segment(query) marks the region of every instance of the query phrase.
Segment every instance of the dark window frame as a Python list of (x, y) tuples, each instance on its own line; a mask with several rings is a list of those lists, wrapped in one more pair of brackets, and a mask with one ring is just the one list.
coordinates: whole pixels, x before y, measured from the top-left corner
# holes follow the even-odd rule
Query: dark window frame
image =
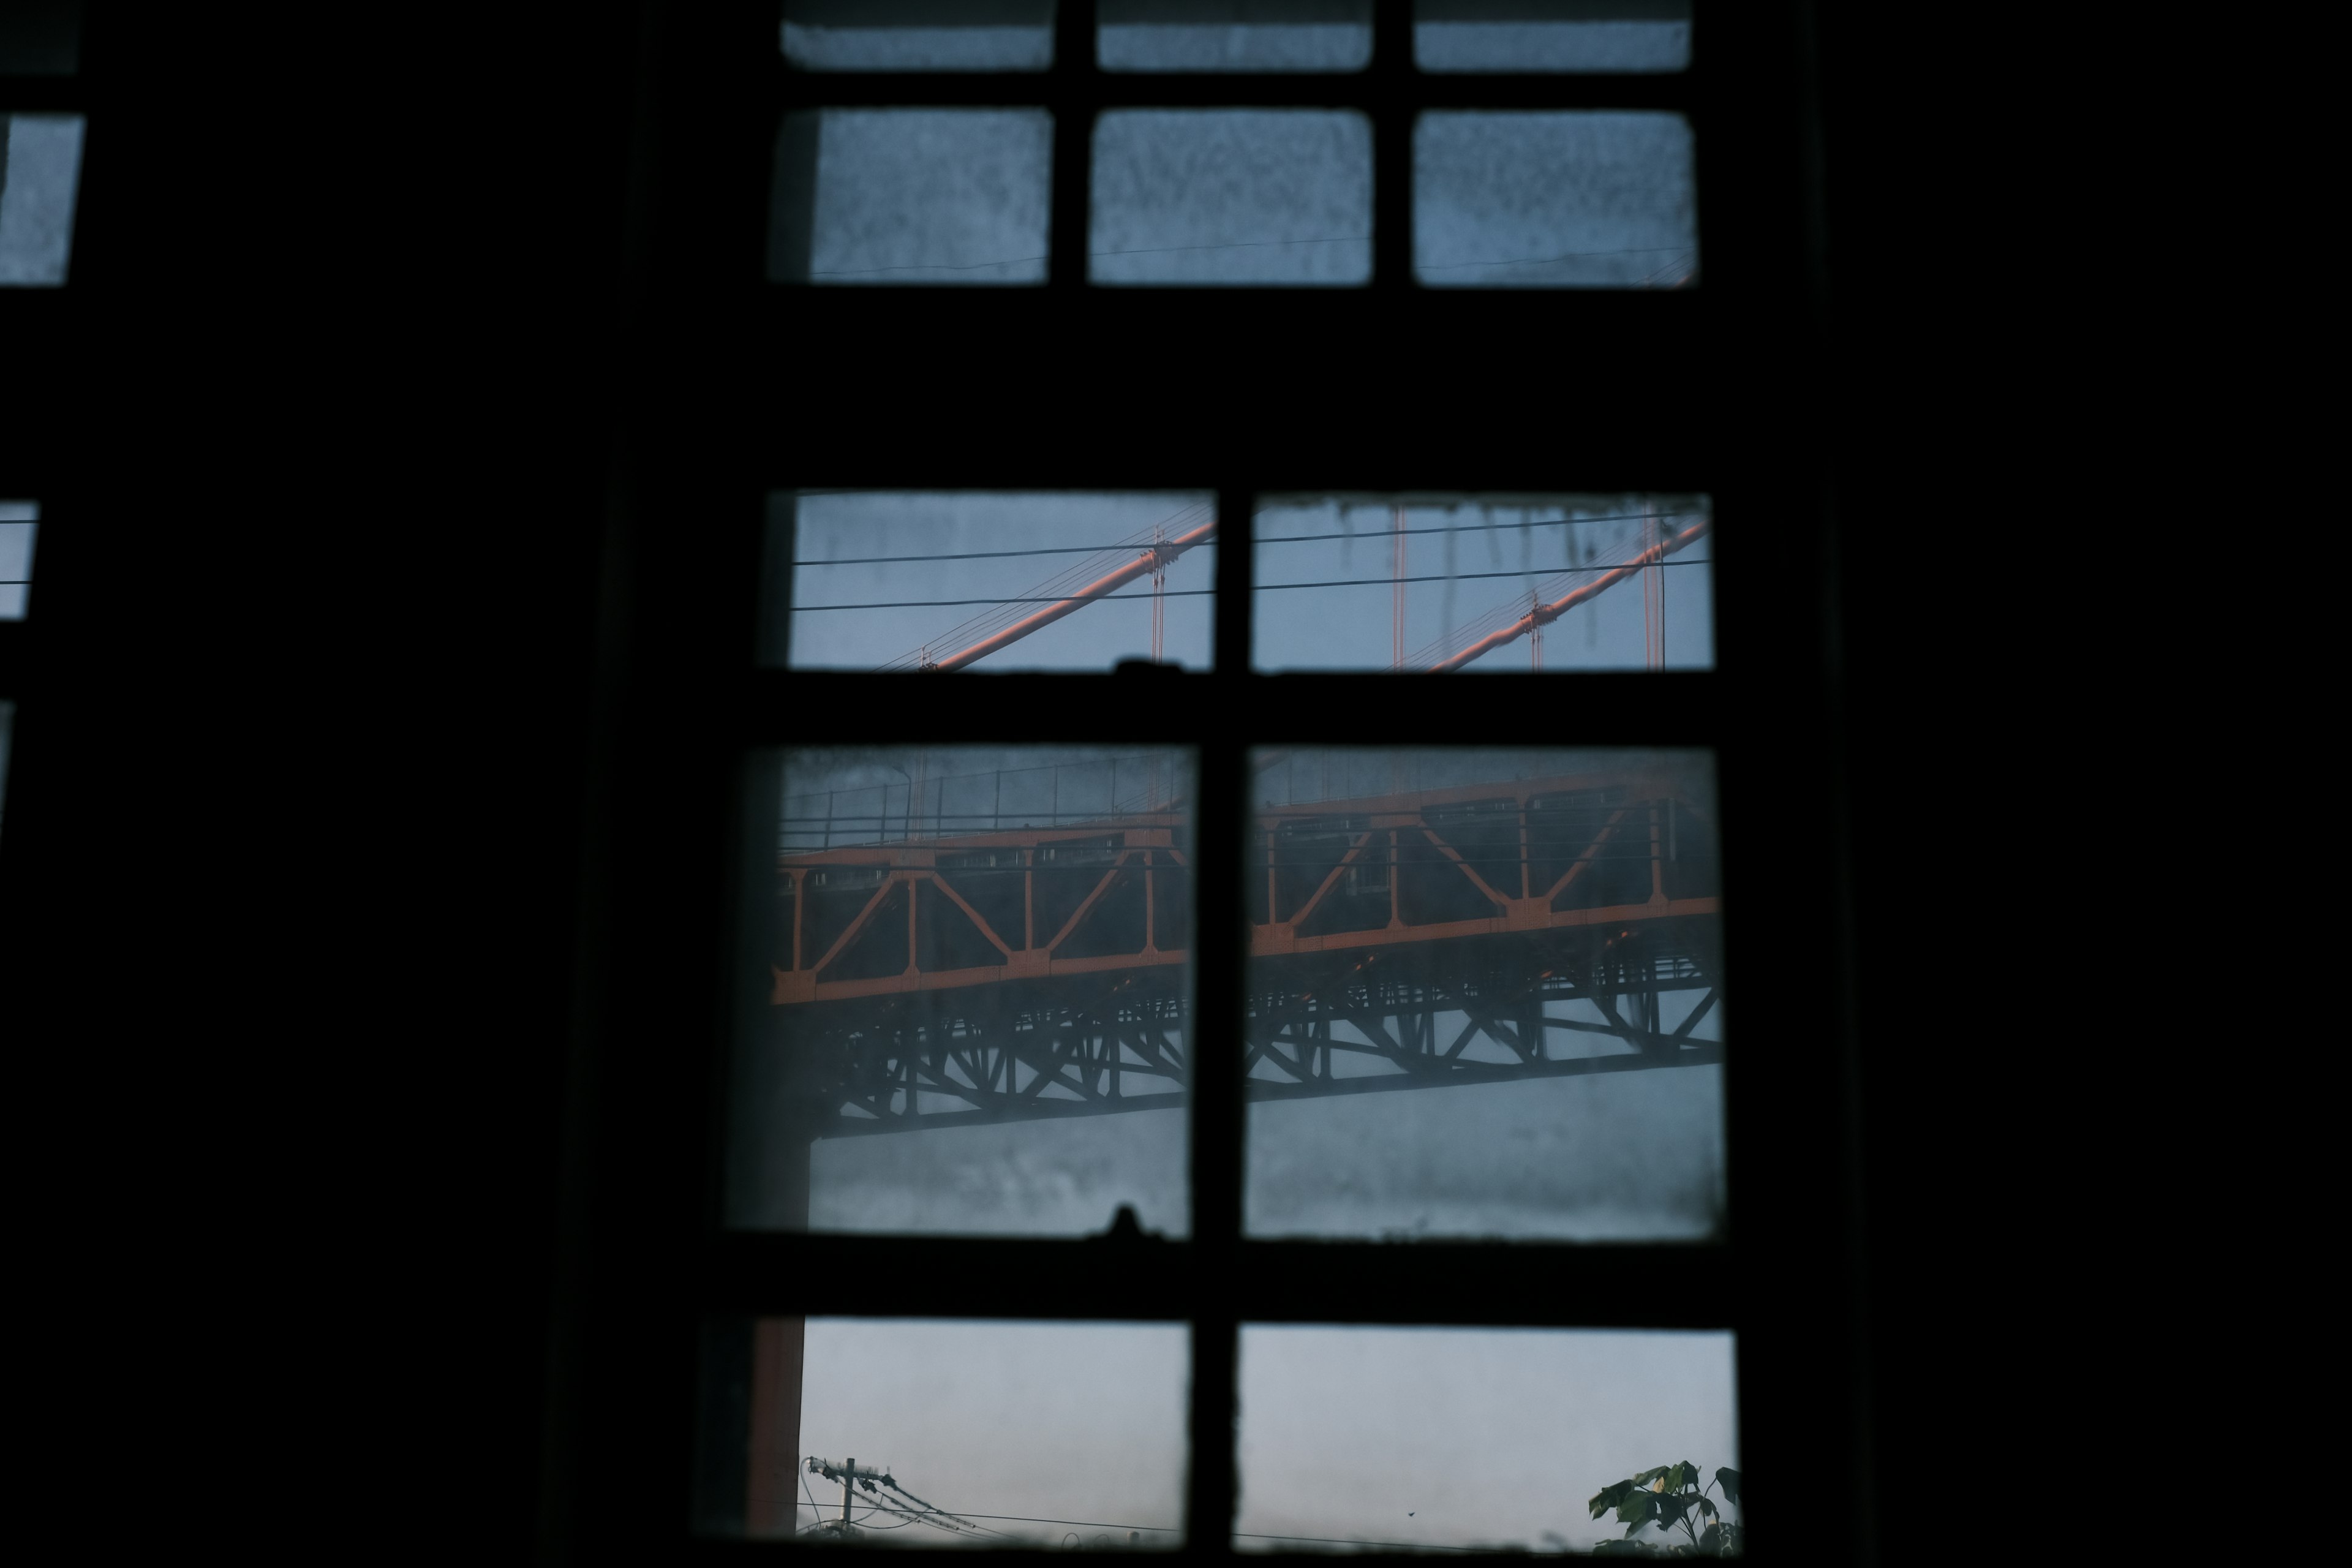
[[(0, 622), (0, 700), (16, 703), (8, 775), (0, 785), (23, 797), (28, 719), (37, 750), (44, 721), (40, 673), (45, 625), (58, 618), (43, 607), (56, 601), (60, 563), (70, 577), (77, 547), (68, 526), (79, 510), (77, 491), (82, 437), (71, 399), (82, 374), (76, 350), (91, 325), (89, 201), (90, 142), (105, 96), (106, 74), (89, 75), (82, 18), (73, 7), (50, 7), (69, 14), (75, 62), (73, 69), (0, 75), (0, 119), (16, 113), (72, 115), (85, 121), (83, 160), (76, 192), (68, 276), (57, 285), (0, 287), (0, 343), (8, 344), (7, 384), (0, 386), (0, 499), (35, 501), (39, 510), (34, 574), (41, 579), (22, 619)], [(5, 834), (0, 834), (0, 876), (12, 865)], [(21, 843), (27, 832), (21, 825), (15, 836)]]
[[(1796, 5), (1701, 6), (1686, 77), (1417, 77), (1383, 47), (1360, 78), (1095, 74), (1088, 5), (1065, 0), (1055, 71), (980, 76), (803, 75), (782, 66), (772, 3), (668, 14), (639, 132), (635, 278), (605, 551), (605, 648), (592, 796), (545, 1520), (583, 1558), (687, 1547), (700, 1335), (714, 1316), (844, 1314), (1185, 1320), (1194, 1339), (1188, 1553), (1230, 1552), (1234, 1328), (1244, 1321), (1731, 1328), (1738, 1335), (1741, 1446), (1757, 1485), (1755, 1555), (1855, 1557), (1864, 1524), (1796, 1518), (1796, 1478), (1860, 1462), (1859, 1229), (1843, 839), (1831, 724), (1831, 530), (1813, 398), (1803, 40)], [(1542, 712), (1570, 716), (1566, 743), (1711, 746), (1720, 776), (1732, 1054), (1725, 1070), (1731, 1233), (1717, 1247), (1251, 1242), (1240, 1237), (1240, 1077), (1195, 1069), (1192, 1240), (1145, 1244), (1105, 1270), (1105, 1242), (729, 1235), (717, 1225), (726, 1069), (740, 988), (733, 926), (748, 751), (793, 742), (1175, 742), (1200, 749), (1202, 842), (1241, 844), (1247, 745), (1518, 742)], [(1257, 676), (1247, 668), (1252, 497), (1319, 489), (1701, 491), (1715, 500), (1717, 669), (1707, 673)], [(798, 487), (1215, 489), (1221, 519), (1214, 669), (1183, 674), (886, 677), (753, 668), (767, 495)], [(1368, 104), (1375, 115), (1375, 281), (1366, 289), (1091, 289), (1066, 259), (1084, 238), (1084, 182), (1064, 177), (1089, 103)], [(1423, 290), (1409, 282), (1410, 226), (1391, 192), (1408, 178), (1411, 107), (1678, 107), (1692, 117), (1699, 162), (1702, 282), (1688, 291)], [(768, 160), (785, 106), (855, 101), (1041, 103), (1057, 109), (1054, 267), (1042, 288), (790, 288), (764, 282)], [(1242, 907), (1239, 858), (1202, 857), (1198, 1015), (1236, 1014), (1247, 923), (1236, 916), (1221, 949), (1208, 910)], [(1268, 364), (1328, 371), (1332, 398), (1307, 405)], [(793, 1548), (699, 1541), (696, 1553)], [(1382, 0), (1383, 43), (1411, 7)]]

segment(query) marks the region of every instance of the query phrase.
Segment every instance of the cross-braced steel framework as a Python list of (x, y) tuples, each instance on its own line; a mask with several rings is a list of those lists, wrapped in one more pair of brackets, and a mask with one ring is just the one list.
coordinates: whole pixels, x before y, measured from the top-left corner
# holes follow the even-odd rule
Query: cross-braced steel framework
[[(1250, 976), (1242, 1045), (1249, 1099), (1290, 1099), (1717, 1063), (1722, 1044), (1696, 1033), (1720, 1005), (1719, 903), (1711, 805), (1696, 779), (1654, 771), (1519, 780), (1262, 808), (1254, 817)], [(1056, 828), (1003, 828), (781, 857), (782, 942), (770, 991), (782, 1045), (819, 1137), (1163, 1108), (1184, 1102), (1192, 1061), (1189, 816), (1180, 806)], [(1671, 1025), (1671, 997), (1696, 995)]]

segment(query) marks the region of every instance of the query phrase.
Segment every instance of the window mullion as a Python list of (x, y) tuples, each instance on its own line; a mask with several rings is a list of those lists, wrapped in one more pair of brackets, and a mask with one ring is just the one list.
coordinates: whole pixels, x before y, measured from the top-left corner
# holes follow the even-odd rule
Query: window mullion
[[(1219, 734), (1200, 731), (1197, 840), (1204, 852), (1195, 857), (1194, 1031), (1190, 1051), (1192, 1234), (1191, 1459), (1186, 1495), (1187, 1538), (1194, 1551), (1223, 1552), (1228, 1543), (1236, 1499), (1238, 1284), (1244, 1116), (1239, 1042), (1249, 936), (1239, 855), (1226, 850), (1242, 843), (1247, 806), (1247, 737), (1230, 729)], [(1228, 644), (1246, 636), (1246, 595), (1227, 585), (1247, 572), (1246, 520), (1239, 539), (1226, 537), (1219, 553), (1218, 668), (1228, 671)], [(1228, 691), (1237, 684), (1229, 673), (1215, 683)]]
[(1051, 95), (1054, 126), (1049, 259), (1046, 288), (1065, 295), (1086, 288), (1092, 126), (1091, 102), (1097, 79), (1093, 0), (1060, 0), (1056, 10), (1055, 65), (1045, 84)]
[(1373, 59), (1370, 68), (1379, 97), (1372, 111), (1374, 146), (1373, 240), (1372, 290), (1391, 297), (1412, 289), (1412, 138), (1417, 110), (1413, 102), (1416, 73), (1412, 55), (1412, 0), (1377, 0)]

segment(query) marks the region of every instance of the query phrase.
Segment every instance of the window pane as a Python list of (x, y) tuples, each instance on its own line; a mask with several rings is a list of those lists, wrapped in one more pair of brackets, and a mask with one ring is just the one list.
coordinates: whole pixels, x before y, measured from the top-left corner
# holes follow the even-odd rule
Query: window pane
[(1414, 134), (1415, 271), (1420, 282), (1433, 287), (1554, 287), (1672, 288), (1696, 282), (1698, 264), (1692, 141), (1689, 124), (1680, 114), (1647, 111), (1571, 111), (1568, 112), (1431, 112), (1420, 117)]
[(824, 284), (1012, 284), (1042, 282), (1047, 274), (1052, 117), (1043, 110), (827, 110), (787, 114), (780, 131), (772, 210), (770, 275), (772, 280)]
[(0, 286), (58, 286), (67, 281), (85, 121), (79, 115), (17, 114), (0, 117)]
[(22, 619), (26, 614), (33, 567), (38, 513), (37, 504), (27, 501), (0, 501), (0, 620)]
[(772, 496), (761, 663), (802, 668), (944, 670), (1109, 669), (1122, 660), (1145, 658), (1187, 668), (1208, 668), (1212, 649), (1216, 509), (1209, 492), (1062, 493), (825, 491)]
[(0, 700), (0, 823), (4, 823), (9, 755), (12, 738), (15, 704), (7, 700)]
[(1713, 668), (1710, 501), (1701, 494), (1543, 494), (1539, 495), (1337, 495), (1262, 497), (1255, 521), (1253, 663), (1259, 669), (1380, 669), (1500, 671), (1598, 669), (1701, 669)]
[(1119, 71), (1354, 71), (1368, 64), (1371, 55), (1370, 0), (1098, 0), (1098, 61), (1103, 69)]
[(1260, 750), (1253, 755), (1254, 829), (1244, 866), (1253, 928), (1247, 985), (1245, 1226), (1255, 1236), (1706, 1240), (1720, 1236), (1725, 1203), (1719, 872), (1711, 755), (1702, 752), (1465, 750)]
[[(1238, 1549), (1283, 1552), (1357, 1545), (1579, 1552), (1628, 1535), (1613, 1515), (1593, 1521), (1587, 1500), (1607, 1487), (1664, 1466), (1691, 1461), (1696, 1473), (1688, 1485), (1730, 1522), (1740, 1517), (1716, 1472), (1739, 1469), (1733, 1335), (1726, 1333), (1249, 1325), (1241, 1330)], [(1633, 1538), (1655, 1546), (1693, 1545), (1710, 1521), (1701, 1513), (1691, 1535), (1646, 1524)]]
[(735, 1086), (728, 1222), (747, 1228), (941, 1234), (1074, 1235), (1106, 1231), (1125, 1205), (1147, 1231), (1186, 1232), (1193, 760), (1187, 750), (1140, 752), (1065, 746), (787, 750), (754, 762), (753, 800), (770, 803), (746, 886), (745, 1008)]
[(1169, 1549), (1181, 1545), (1190, 1344), (1182, 1324), (812, 1318), (726, 1325), (706, 1353), (706, 1436), (698, 1481), (698, 1523), (703, 1532), (897, 1546), (1004, 1546)]
[(1046, 70), (1053, 63), (1054, 0), (784, 0), (781, 46), (790, 63), (803, 69), (929, 71)]
[(1691, 0), (1417, 0), (1414, 41), (1416, 63), (1427, 71), (1662, 72), (1685, 69), (1690, 60)]
[(0, 75), (72, 75), (79, 69), (79, 0), (10, 0), (0, 7)]
[(1095, 127), (1088, 274), (1097, 283), (1250, 285), (1346, 285), (1364, 283), (1370, 276), (1371, 141), (1369, 121), (1356, 112), (1297, 110), (1225, 110), (1197, 111), (1125, 110), (1104, 112)]

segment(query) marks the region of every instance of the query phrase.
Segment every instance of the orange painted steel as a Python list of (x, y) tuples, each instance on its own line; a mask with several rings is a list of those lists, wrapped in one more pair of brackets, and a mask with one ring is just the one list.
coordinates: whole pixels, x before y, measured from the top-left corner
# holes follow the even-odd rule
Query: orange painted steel
[[(1632, 772), (1607, 775), (1518, 780), (1257, 809), (1252, 814), (1265, 859), (1265, 898), (1253, 912), (1251, 956), (1271, 958), (1714, 916), (1721, 911), (1714, 893), (1677, 894), (1665, 884), (1671, 830), (1660, 821), (1672, 809), (1707, 818), (1669, 775)], [(781, 1006), (972, 988), (1000, 983), (1159, 969), (1189, 962), (1189, 952), (1155, 943), (1153, 870), (1188, 868), (1191, 855), (1173, 842), (1188, 822), (1182, 811), (1157, 810), (1069, 826), (1013, 828), (891, 844), (784, 853), (777, 868), (791, 885), (789, 963), (773, 963), (771, 1002)], [(1405, 850), (1425, 845), (1457, 872), (1489, 912), (1465, 918), (1405, 920), (1401, 901)], [(1286, 829), (1338, 823), (1349, 845), (1313, 891), (1285, 912), (1277, 887), (1277, 848)], [(1003, 962), (928, 969), (921, 964), (915, 898), (928, 885)], [(878, 874), (862, 905), (812, 963), (805, 958), (812, 879), (838, 869)], [(903, 889), (908, 901), (908, 963), (895, 973), (827, 977)], [(987, 874), (1023, 876), (1018, 931), (1006, 934), (956, 884), (965, 856), (991, 852), (1019, 857)], [(1141, 885), (1144, 896), (1140, 942), (1129, 951), (1066, 955), (1063, 951), (1096, 917), (1117, 889)], [(1351, 929), (1310, 930), (1344, 878), (1366, 868), (1385, 869), (1386, 923)], [(1563, 910), (1553, 905), (1604, 858), (1649, 866), (1647, 896)], [(1515, 829), (1516, 846), (1499, 860), (1487, 849), (1475, 861), (1450, 839), (1445, 807), (1488, 807), (1487, 826)], [(1528, 837), (1529, 817), (1562, 795), (1582, 801), (1581, 846), (1542, 854)], [(1098, 869), (1092, 887), (1039, 946), (1036, 885), (1039, 871), (1060, 874), (1072, 888)], [(1075, 867), (1054, 863), (1055, 850), (1081, 847), (1097, 858)], [(1567, 866), (1538, 891), (1535, 866)], [(1650, 844), (1628, 847), (1645, 817)]]
[(1097, 579), (1072, 595), (956, 653), (925, 668), (940, 673), (961, 669), (1145, 575), (1160, 572), (1185, 552), (1214, 538), (1218, 523), (1212, 521), (1150, 547), (1131, 562)]
[(1592, 599), (1610, 587), (1681, 551), (1708, 533), (1712, 520), (1703, 520), (1688, 529), (1642, 552), (1638, 556), (1549, 604), (1534, 606), (1528, 615), (1431, 667), (1431, 673), (1452, 672), (1553, 620), (1569, 610)]

